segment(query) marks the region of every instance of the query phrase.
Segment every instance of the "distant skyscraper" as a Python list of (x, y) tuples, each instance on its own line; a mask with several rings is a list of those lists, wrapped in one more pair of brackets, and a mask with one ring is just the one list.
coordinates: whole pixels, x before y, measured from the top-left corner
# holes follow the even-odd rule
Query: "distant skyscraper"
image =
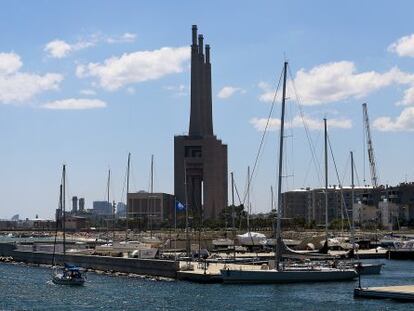
[(80, 212), (84, 212), (85, 210), (85, 199), (83, 198), (79, 198), (79, 210)]
[(181, 202), (185, 203), (185, 182), (187, 186), (187, 197), (189, 209), (195, 218), (216, 219), (227, 204), (227, 146), (217, 139), (213, 132), (212, 109), (211, 71), (210, 56), (210, 46), (206, 44), (204, 52), (203, 35), (197, 35), (197, 26), (193, 24), (192, 31), (191, 60), (191, 106), (189, 132), (186, 136), (174, 136), (174, 173), (176, 198)]
[(78, 209), (78, 198), (77, 196), (73, 196), (72, 199), (72, 213), (77, 213)]
[(92, 213), (96, 215), (112, 215), (112, 205), (110, 202), (104, 201), (95, 201), (94, 200), (93, 205)]

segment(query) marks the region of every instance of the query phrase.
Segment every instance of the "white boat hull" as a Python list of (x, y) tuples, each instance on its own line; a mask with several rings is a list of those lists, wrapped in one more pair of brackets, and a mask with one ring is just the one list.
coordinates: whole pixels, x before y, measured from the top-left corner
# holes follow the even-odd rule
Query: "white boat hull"
[(358, 276), (355, 270), (303, 270), (284, 271), (270, 270), (236, 270), (222, 269), (221, 273), (224, 283), (254, 283), (258, 284), (271, 283), (291, 283), (314, 282), (329, 282), (353, 280)]

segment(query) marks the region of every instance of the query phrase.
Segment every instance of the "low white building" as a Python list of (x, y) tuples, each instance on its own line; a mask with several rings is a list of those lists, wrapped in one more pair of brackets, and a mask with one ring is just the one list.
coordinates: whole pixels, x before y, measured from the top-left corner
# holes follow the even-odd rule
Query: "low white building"
[(400, 224), (405, 221), (409, 219), (409, 210), (406, 206), (400, 205), (396, 203), (390, 202), (388, 200), (384, 200), (378, 204), (381, 216), (381, 224), (383, 228), (388, 230), (392, 230), (396, 227), (398, 229), (400, 228)]

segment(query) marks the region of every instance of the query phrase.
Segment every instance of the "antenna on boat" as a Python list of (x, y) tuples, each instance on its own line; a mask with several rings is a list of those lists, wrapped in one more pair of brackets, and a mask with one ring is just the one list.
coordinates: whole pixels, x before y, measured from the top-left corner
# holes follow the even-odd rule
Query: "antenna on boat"
[(286, 86), (287, 70), (288, 62), (286, 61), (284, 62), (283, 77), (283, 83), (282, 100), (281, 115), (280, 132), (279, 155), (278, 178), (278, 191), (277, 193), (278, 197), (278, 201), (276, 217), (277, 217), (276, 228), (276, 241), (275, 246), (276, 244), (275, 254), (276, 268), (279, 272), (280, 267), (279, 267), (281, 259), (281, 241), (282, 243), (281, 234), (281, 220), (282, 190), (281, 186), (282, 186), (283, 163), (284, 127), (285, 112), (286, 96)]

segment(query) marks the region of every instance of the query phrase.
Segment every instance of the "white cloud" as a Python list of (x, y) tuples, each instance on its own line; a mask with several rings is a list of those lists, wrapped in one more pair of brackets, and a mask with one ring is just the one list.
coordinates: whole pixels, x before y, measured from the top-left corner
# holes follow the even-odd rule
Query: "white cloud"
[[(307, 127), (311, 130), (319, 130), (324, 128), (324, 123), (322, 119), (315, 119), (308, 116), (304, 116), (303, 119), (298, 115), (293, 118), (291, 122), (286, 121), (285, 126), (287, 128), (303, 128), (305, 123)], [(347, 129), (352, 128), (352, 121), (349, 119), (339, 119), (333, 118), (328, 120), (328, 128), (336, 128)], [(267, 118), (251, 118), (250, 122), (256, 130), (260, 131), (264, 131), (267, 123)], [(268, 131), (275, 131), (280, 129), (280, 119), (272, 118), (269, 120)]]
[(142, 82), (150, 80), (158, 79), (166, 75), (181, 72), (186, 68), (185, 63), (190, 57), (190, 51), (188, 47), (170, 48), (172, 47), (164, 47), (160, 49), (149, 51), (141, 51), (125, 54), (119, 57), (112, 57), (104, 61), (104, 63), (90, 63), (86, 65), (78, 65), (76, 69), (76, 73), (79, 78), (91, 77), (98, 79), (99, 85), (106, 90), (114, 91), (124, 86), (129, 84)]
[(245, 93), (245, 90), (241, 89), (241, 88), (229, 86), (226, 86), (222, 88), (217, 95), (219, 98), (224, 99), (228, 98), (232, 96), (236, 93), (238, 92), (241, 93)]
[(88, 41), (79, 41), (73, 44), (70, 44), (62, 40), (56, 39), (46, 44), (44, 50), (48, 55), (49, 57), (56, 58), (63, 58), (76, 51), (80, 50), (96, 45), (96, 43), (94, 40)]
[(66, 99), (53, 101), (45, 103), (41, 107), (46, 109), (61, 110), (81, 110), (90, 109), (103, 108), (107, 106), (108, 105), (104, 102), (100, 100), (96, 99), (83, 99), (69, 98), (71, 99)]
[(403, 110), (399, 116), (395, 118), (387, 117), (381, 117), (374, 120), (373, 125), (374, 128), (380, 131), (386, 132), (405, 131), (414, 131), (414, 107), (408, 107)]
[(63, 58), (68, 56), (72, 53), (89, 47), (95, 46), (101, 42), (105, 42), (110, 44), (119, 43), (127, 43), (134, 42), (136, 38), (136, 34), (130, 33), (127, 32), (119, 36), (107, 36), (99, 34), (93, 34), (85, 38), (79, 40), (73, 43), (69, 43), (64, 41), (65, 40), (56, 39), (46, 44), (44, 50), (48, 55), (49, 57), (56, 58)]
[(56, 39), (46, 44), (44, 50), (50, 57), (57, 58), (63, 58), (69, 55), (69, 53), (73, 50), (72, 46), (65, 42), (66, 41)]
[(136, 38), (136, 34), (127, 32), (128, 33), (125, 33), (120, 36), (107, 37), (106, 40), (106, 42), (111, 44), (116, 43), (127, 43), (134, 42)]
[(40, 75), (29, 73), (20, 72), (19, 70), (23, 65), (18, 55), (14, 53), (0, 53), (0, 103), (12, 103), (23, 102), (44, 91), (58, 89), (60, 83), (63, 79), (63, 75), (52, 73), (47, 73), (44, 75)]
[(394, 42), (388, 47), (388, 51), (398, 54), (399, 56), (403, 56), (414, 57), (414, 34), (413, 34), (399, 38), (396, 42)]
[(80, 94), (89, 96), (93, 96), (97, 94), (96, 93), (94, 90), (90, 89), (83, 89), (85, 90), (81, 90), (80, 93)]
[(10, 74), (14, 73), (20, 69), (22, 65), (22, 63), (20, 59), (20, 56), (14, 53), (0, 53), (0, 74), (1, 76)]
[[(263, 93), (259, 96), (259, 100), (265, 102), (272, 102), (274, 99), (275, 94), (275, 90), (273, 89), (269, 83), (262, 81), (258, 83), (258, 86), (261, 90), (262, 88)], [(279, 92), (277, 100), (280, 100), (281, 98), (281, 92)]]
[[(393, 68), (384, 73), (379, 73), (375, 71), (370, 71), (358, 73), (353, 62), (345, 61), (340, 61), (319, 65), (313, 68), (308, 71), (301, 69), (297, 72), (294, 80), (295, 86), (302, 104), (307, 105), (316, 105), (347, 100), (351, 98), (361, 98), (366, 96), (375, 91), (393, 84), (409, 84), (414, 83), (414, 75), (408, 74), (401, 71), (397, 68)], [(269, 85), (262, 83), (258, 85), (265, 91), (258, 99), (269, 102), (273, 100), (275, 90), (271, 90)], [(287, 88), (287, 97), (296, 98), (296, 94), (293, 91), (293, 86), (290, 81)]]
[(414, 85), (404, 91), (404, 96), (402, 100), (403, 101), (398, 102), (397, 105), (413, 105), (414, 103)]

